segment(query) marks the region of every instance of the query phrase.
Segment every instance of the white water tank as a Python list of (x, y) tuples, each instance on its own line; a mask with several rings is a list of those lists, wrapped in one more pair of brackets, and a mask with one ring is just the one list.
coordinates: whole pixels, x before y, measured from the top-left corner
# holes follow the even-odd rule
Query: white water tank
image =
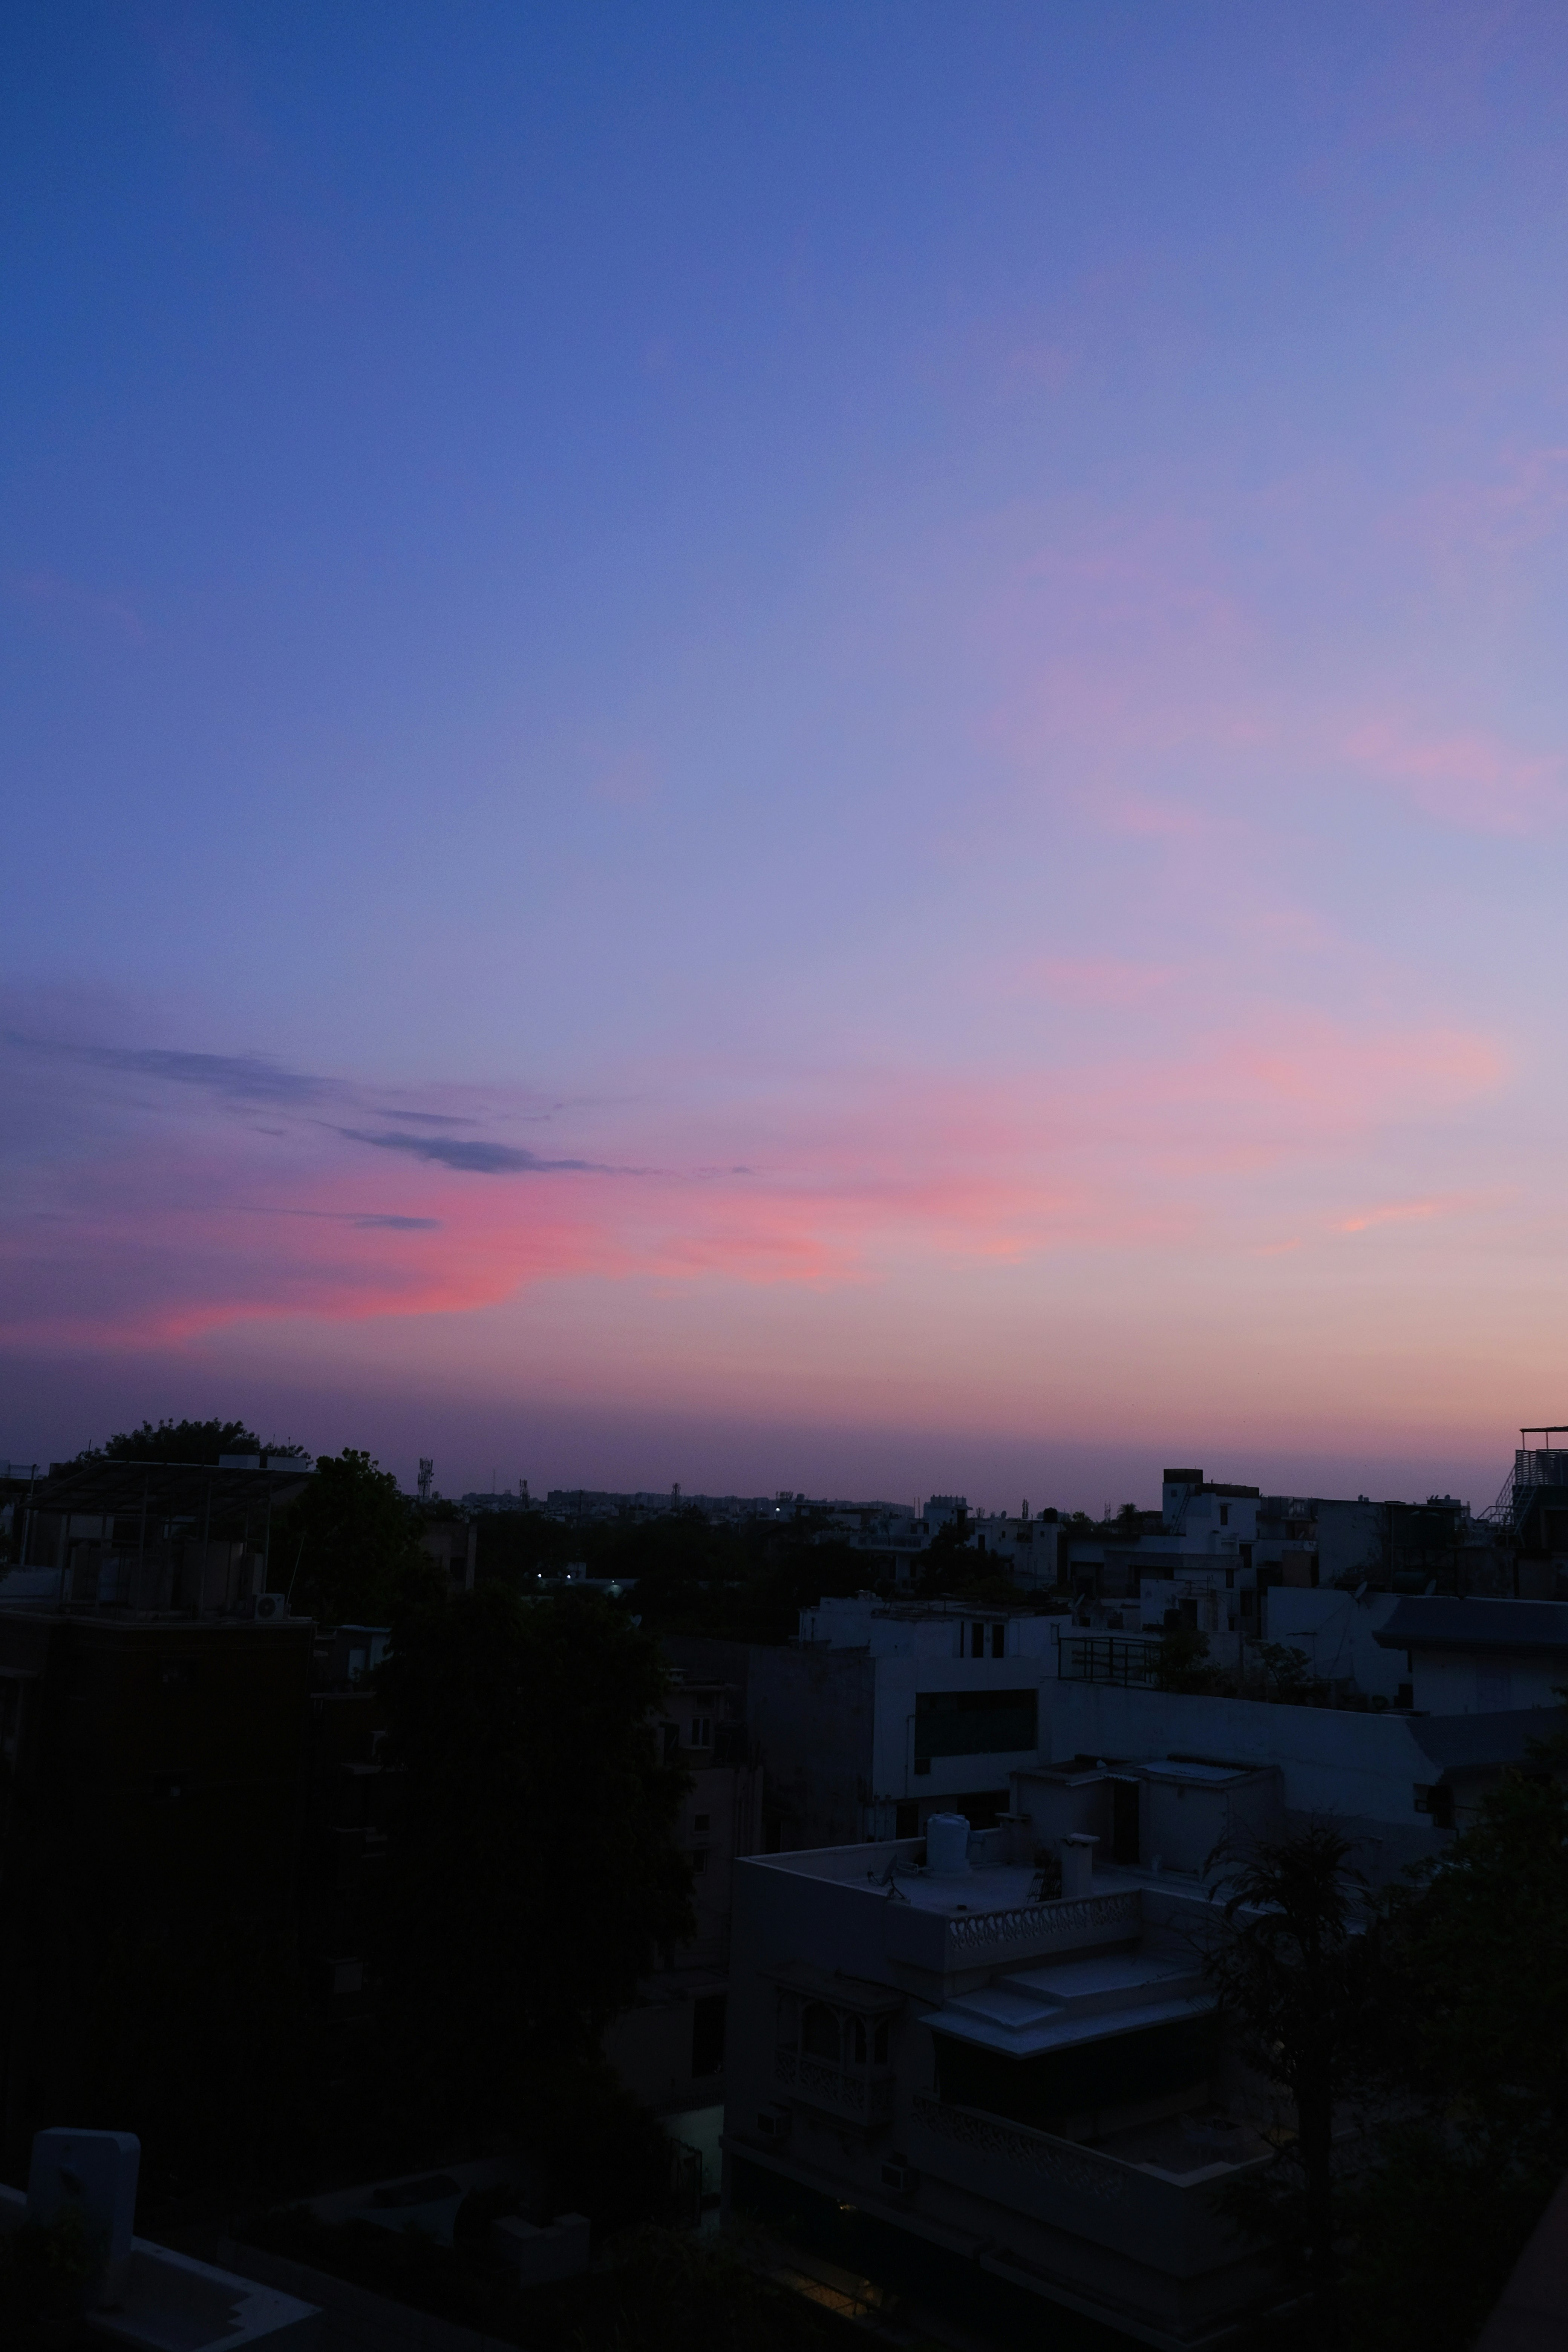
[(952, 1813), (937, 1813), (929, 1817), (926, 1825), (927, 1866), (936, 1874), (949, 1876), (965, 1874), (968, 1868), (967, 1851), (971, 1826), (965, 1817)]

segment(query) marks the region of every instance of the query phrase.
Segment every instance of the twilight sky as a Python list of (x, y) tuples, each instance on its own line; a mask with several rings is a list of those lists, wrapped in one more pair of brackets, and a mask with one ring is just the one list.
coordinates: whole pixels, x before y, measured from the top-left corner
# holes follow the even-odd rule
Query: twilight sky
[(1153, 1500), (1165, 1460), (1282, 1487), (1493, 1496), (1522, 1420), (1568, 1420), (1564, 850), (1568, 829), (1568, 16), (1559, 5), (747, 0), (747, 5), (12, 0), (0, 102), (0, 740), (5, 805), (0, 984), (0, 1455), (56, 1457), (144, 1414), (235, 1412), (320, 1449), (365, 1444), (407, 1478), (426, 1450), (444, 1490), (511, 1481), (913, 1494), (956, 1486), (987, 1505)]

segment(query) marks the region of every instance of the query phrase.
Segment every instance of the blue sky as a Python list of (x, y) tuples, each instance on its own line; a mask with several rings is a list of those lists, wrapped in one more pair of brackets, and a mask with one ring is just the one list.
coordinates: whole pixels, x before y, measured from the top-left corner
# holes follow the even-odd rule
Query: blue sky
[(0, 142), (7, 356), (0, 381), (0, 681), (6, 817), (0, 1453), (57, 1454), (145, 1412), (269, 1411), (312, 1443), (440, 1453), (449, 1486), (500, 1472), (577, 1483), (1006, 1486), (1075, 1503), (1188, 1454), (1243, 1475), (1404, 1488), (1501, 1474), (1515, 1423), (1560, 1417), (1563, 870), (1568, 25), (1552, 8), (26, 6), (12, 12)]

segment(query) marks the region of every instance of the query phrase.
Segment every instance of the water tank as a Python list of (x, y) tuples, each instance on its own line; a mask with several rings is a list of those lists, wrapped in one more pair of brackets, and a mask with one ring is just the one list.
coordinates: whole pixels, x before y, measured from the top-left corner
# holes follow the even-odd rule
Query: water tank
[(968, 1869), (967, 1855), (970, 1826), (966, 1817), (952, 1813), (937, 1813), (929, 1817), (926, 1824), (927, 1863), (932, 1872), (944, 1876), (963, 1874)]

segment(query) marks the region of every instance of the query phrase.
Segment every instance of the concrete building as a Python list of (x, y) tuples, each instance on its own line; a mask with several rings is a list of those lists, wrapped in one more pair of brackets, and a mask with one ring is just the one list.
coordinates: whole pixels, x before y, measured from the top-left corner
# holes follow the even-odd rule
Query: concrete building
[[(1483, 1715), (1426, 1716), (1405, 1708), (1363, 1712), (1064, 1680), (1051, 1707), (1049, 1763), (1091, 1769), (1107, 1776), (1093, 1828), (1117, 1853), (1131, 1854), (1126, 1830), (1115, 1824), (1112, 1788), (1125, 1759), (1137, 1769), (1147, 1760), (1279, 1772), (1282, 1817), (1288, 1822), (1328, 1816), (1361, 1846), (1359, 1864), (1375, 1885), (1387, 1882), (1407, 1864), (1436, 1855), (1451, 1831), (1468, 1826), (1484, 1793), (1506, 1769), (1527, 1760), (1531, 1743), (1562, 1729), (1561, 1709), (1523, 1707)], [(1141, 1801), (1136, 1846), (1141, 1864), (1188, 1869), (1202, 1864), (1173, 1862)]]
[(1552, 1447), (1551, 1438), (1568, 1434), (1568, 1429), (1549, 1425), (1521, 1430), (1512, 1470), (1496, 1503), (1484, 1517), (1494, 1525), (1511, 1556), (1513, 1592), (1520, 1598), (1568, 1600), (1568, 1449)]
[[(314, 2303), (139, 2237), (133, 2231), (139, 2144), (130, 2134), (51, 2129), (40, 2133), (33, 2144), (26, 2192), (0, 2185), (0, 2235), (26, 2227), (47, 2229), (67, 2207), (76, 2207), (105, 2252), (104, 2271), (89, 2287), (80, 2329), (86, 2339), (135, 2352), (236, 2352), (255, 2344), (264, 2352), (326, 2352), (322, 2309)], [(51, 2327), (49, 2341), (65, 2340)]]
[(605, 2037), (605, 2051), (626, 2084), (665, 2118), (668, 2128), (703, 2158), (708, 2194), (718, 2196), (717, 2151), (719, 2111), (723, 2099), (734, 1874), (739, 1862), (757, 1850), (762, 1841), (763, 1775), (743, 1712), (741, 1685), (724, 1675), (675, 1668), (670, 1675), (666, 1713), (655, 1727), (662, 1754), (691, 1776), (678, 1834), (690, 1860), (696, 1928), (690, 1943), (661, 1954), (661, 1965), (639, 1981), (637, 2002), (612, 2023)]
[(775, 1647), (676, 1637), (666, 1644), (671, 1655), (692, 1670), (722, 1675), (743, 1690), (746, 1718), (767, 1774), (765, 1847), (774, 1851), (920, 1832), (929, 1813), (955, 1806), (981, 1822), (1006, 1809), (1009, 1772), (1038, 1757), (1046, 1684), (1055, 1685), (1054, 1620), (1026, 1610), (953, 1601), (889, 1601), (866, 1593), (853, 1599), (828, 1599), (802, 1612), (798, 1642)]
[(1266, 2157), (1270, 2104), (1249, 2094), (1222, 2046), (1189, 1935), (1202, 1915), (1198, 1893), (1144, 1869), (1091, 1866), (1093, 1843), (1069, 1838), (1060, 1851), (1068, 1882), (1060, 1897), (1042, 1900), (1033, 1820), (1019, 1817), (977, 1836), (937, 1815), (923, 1845), (914, 1839), (748, 1860), (737, 1874), (731, 2071), (725, 2117), (725, 2195), (730, 2210), (788, 2221), (797, 2232), (857, 2231), (864, 2268), (966, 2315), (973, 2330), (1025, 2341), (1059, 2304), (1171, 2352), (1208, 2340), (1257, 2295), (1260, 2274), (1212, 2206), (1215, 2188)]
[(286, 1585), (287, 1578), (272, 1574), (271, 1540), (276, 1517), (300, 1494), (312, 1468), (307, 1457), (239, 1457), (217, 1465), (127, 1462), (100, 1458), (56, 1465), (14, 1503), (13, 1563), (0, 1577), (0, 1602), (33, 1601), (199, 1616), (255, 1616), (258, 1598)]
[(1476, 1599), (1403, 1599), (1384, 1617), (1373, 1640), (1403, 1666), (1415, 1708), (1436, 1715), (1489, 1716), (1512, 1710), (1550, 1708), (1561, 1703), (1561, 1694), (1568, 1680), (1568, 1602)]

